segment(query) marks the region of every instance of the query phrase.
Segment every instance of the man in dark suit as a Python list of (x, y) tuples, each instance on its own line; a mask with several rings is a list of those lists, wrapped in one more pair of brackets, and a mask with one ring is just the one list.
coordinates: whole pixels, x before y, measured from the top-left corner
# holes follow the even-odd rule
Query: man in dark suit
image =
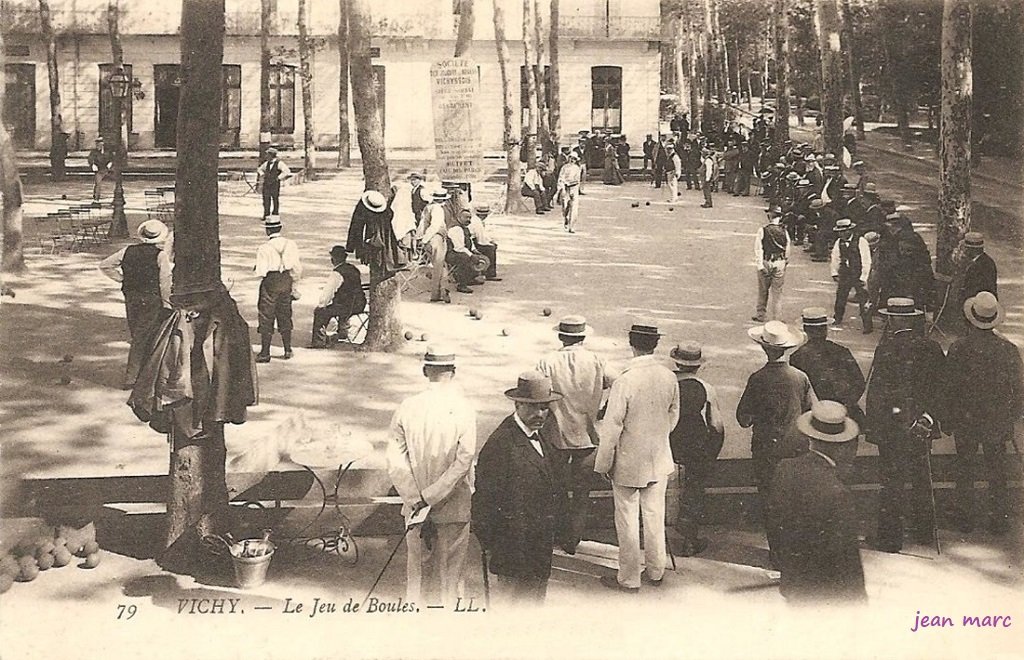
[(865, 390), (865, 379), (857, 362), (848, 348), (828, 339), (828, 329), (831, 322), (824, 308), (807, 308), (802, 311), (802, 324), (809, 341), (794, 352), (790, 359), (790, 365), (806, 373), (818, 400), (838, 401), (846, 407), (849, 414), (859, 425), (863, 425), (863, 414), (858, 403)]
[(910, 510), (906, 518), (918, 542), (929, 543), (934, 540), (934, 516), (929, 469), (930, 438), (937, 435), (939, 418), (946, 412), (945, 392), (946, 380), (945, 356), (940, 345), (924, 336), (924, 314), (910, 298), (888, 298), (886, 308), (880, 312), (887, 317), (886, 335), (879, 343), (874, 354), (866, 402), (869, 432), (866, 438), (878, 447), (881, 488), (878, 517), (877, 548), (885, 552), (897, 553), (903, 548), (904, 536), (905, 483), (912, 483)]
[(948, 361), (949, 389), (958, 395), (949, 399), (949, 422), (954, 435), (957, 454), (956, 486), (958, 523), (961, 531), (968, 532), (973, 529), (974, 485), (973, 467), (979, 447), (984, 451), (989, 508), (989, 530), (999, 535), (1010, 529), (1009, 513), (1011, 499), (1007, 491), (1005, 466), (1006, 444), (1013, 441), (1014, 425), (1024, 410), (1024, 368), (1019, 350), (1014, 344), (994, 331), (1004, 318), (1003, 308), (991, 292), (983, 291), (963, 303), (964, 314), (971, 327), (968, 335), (955, 341), (949, 348)]
[[(968, 300), (982, 291), (988, 291), (998, 298), (997, 283), (997, 268), (995, 262), (985, 251), (984, 236), (979, 232), (969, 232), (964, 235), (962, 253), (959, 272), (962, 282), (959, 287), (959, 299), (954, 311), (958, 314)], [(967, 330), (969, 326), (961, 324), (962, 330)]]
[(476, 470), (476, 489), (472, 498), (471, 527), (478, 539), (490, 572), (496, 576), (496, 597), (506, 602), (522, 601), (540, 603), (545, 599), (556, 535), (561, 528), (565, 512), (565, 492), (557, 480), (558, 471), (554, 449), (539, 432), (548, 416), (550, 404), (563, 396), (552, 390), (550, 377), (533, 370), (519, 375), (517, 387), (506, 391), (505, 395), (515, 402), (515, 412), (504, 419), (488, 439), (480, 453)]
[(776, 531), (773, 549), (781, 576), (780, 592), (790, 604), (804, 604), (825, 601), (832, 603), (867, 600), (858, 542), (856, 512), (851, 491), (841, 478), (845, 466), (851, 464), (856, 453), (857, 424), (847, 415), (844, 405), (833, 401), (820, 401), (796, 420), (793, 433), (810, 446), (808, 452), (782, 461), (777, 468), (771, 489), (768, 512), (769, 526)]

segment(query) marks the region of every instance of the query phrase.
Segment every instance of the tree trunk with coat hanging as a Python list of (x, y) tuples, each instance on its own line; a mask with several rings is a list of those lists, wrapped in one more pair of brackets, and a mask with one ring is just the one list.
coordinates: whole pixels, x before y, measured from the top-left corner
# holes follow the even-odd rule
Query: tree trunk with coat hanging
[[(224, 27), (224, 0), (182, 0), (181, 37), (181, 82), (177, 131), (178, 150), (191, 156), (177, 160), (175, 195), (175, 267), (173, 271), (172, 304), (176, 309), (209, 308), (219, 296), (228, 296), (221, 283), (218, 203), (218, 172)], [(201, 563), (199, 541), (204, 535), (225, 532), (229, 510), (225, 471), (226, 452), (223, 423), (203, 420), (203, 434), (195, 438), (180, 437), (172, 428), (167, 509), (168, 524), (165, 551), (160, 560), (161, 567), (186, 570), (195, 568)]]
[[(350, 65), (354, 113), (357, 130), (357, 140), (362, 162), (365, 189), (381, 192), (386, 198), (390, 198), (391, 185), (385, 152), (383, 132), (373, 80), (370, 47), (371, 0), (352, 0), (349, 17)], [(400, 311), (401, 296), (396, 277), (386, 277), (381, 265), (371, 265), (368, 310), (369, 321), (363, 351), (392, 351), (398, 344), (402, 334)]]

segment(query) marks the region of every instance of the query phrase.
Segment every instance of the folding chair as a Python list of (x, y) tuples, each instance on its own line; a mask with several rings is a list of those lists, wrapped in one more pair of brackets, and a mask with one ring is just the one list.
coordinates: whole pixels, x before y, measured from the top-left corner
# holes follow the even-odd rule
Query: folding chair
[(45, 217), (37, 218), (35, 222), (36, 226), (36, 235), (37, 241), (41, 250), (49, 249), (51, 255), (58, 251), (60, 240), (60, 234), (56, 217), (50, 214)]

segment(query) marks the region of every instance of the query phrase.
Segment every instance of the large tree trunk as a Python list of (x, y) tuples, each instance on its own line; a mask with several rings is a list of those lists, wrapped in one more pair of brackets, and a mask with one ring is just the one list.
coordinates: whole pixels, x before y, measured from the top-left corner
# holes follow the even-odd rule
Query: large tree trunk
[(912, 142), (909, 123), (912, 99), (916, 87), (911, 67), (907, 57), (908, 50), (906, 40), (913, 37), (909, 33), (907, 13), (909, 9), (907, 5), (897, 0), (885, 0), (879, 7), (882, 13), (883, 39), (886, 63), (884, 73), (890, 87), (890, 95), (896, 115), (898, 131), (904, 145), (908, 148)]
[[(17, 164), (15, 148), (5, 125), (0, 120), (0, 189), (3, 199), (0, 209), (0, 237), (2, 237), (2, 259), (0, 259), (0, 270), (7, 272), (21, 271), (25, 267), (23, 251), (23, 214), (22, 210), (23, 194)], [(0, 31), (0, 72), (4, 66), (3, 35)], [(4, 90), (0, 84), (0, 116), (2, 116), (4, 104)]]
[[(221, 283), (218, 202), (218, 152), (219, 148), (224, 27), (224, 0), (182, 0), (181, 37), (181, 83), (177, 132), (177, 149), (190, 157), (177, 159), (175, 195), (175, 261), (172, 302), (176, 308), (204, 309), (226, 294)], [(171, 447), (167, 507), (168, 525), (165, 552), (160, 561), (164, 567), (194, 566), (198, 560), (198, 542), (204, 535), (223, 532), (228, 511), (228, 496), (225, 478), (225, 447), (223, 423), (202, 420), (203, 433), (193, 442), (180, 437), (172, 431), (169, 438)]]
[(308, 0), (298, 0), (298, 45), (300, 64), (301, 92), (304, 124), (304, 177), (308, 180), (316, 180), (316, 157), (313, 91), (312, 55), (308, 32)]
[(520, 153), (521, 125), (518, 115), (520, 107), (518, 95), (519, 89), (518, 80), (514, 83), (510, 80), (509, 69), (509, 51), (506, 39), (503, 0), (493, 0), (493, 10), (495, 41), (502, 86), (503, 110), (503, 131), (504, 149), (506, 153), (506, 175), (504, 213), (511, 214), (526, 212), (526, 206), (521, 194), (521, 168)]
[(790, 139), (789, 130), (789, 84), (788, 80), (789, 60), (789, 51), (788, 38), (789, 28), (787, 0), (774, 0), (772, 19), (773, 46), (776, 65), (776, 103), (774, 139), (775, 146), (780, 148), (784, 142)]
[(527, 83), (528, 105), (529, 118), (528, 118), (527, 133), (523, 141), (527, 154), (527, 163), (529, 168), (536, 167), (536, 148), (538, 133), (538, 119), (539, 107), (537, 83), (536, 77), (533, 73), (535, 63), (533, 41), (536, 37), (536, 32), (534, 26), (533, 0), (523, 0), (523, 36), (525, 77)]
[(63, 134), (57, 50), (56, 41), (52, 25), (49, 4), (48, 0), (39, 0), (39, 9), (42, 34), (47, 52), (47, 65), (49, 88), (51, 136), (49, 155), (52, 179), (62, 180), (65, 174), (66, 142)]
[(555, 138), (556, 142), (560, 140), (562, 131), (561, 122), (560, 96), (559, 47), (559, 29), (560, 15), (559, 0), (551, 0), (550, 7), (549, 47), (550, 69), (549, 95), (550, 99), (549, 116), (549, 130)]
[(270, 34), (273, 15), (274, 0), (261, 0), (260, 41), (260, 127), (259, 160), (261, 164), (266, 158), (266, 152), (271, 144), (272, 112), (271, 108), (270, 83), (271, 56), (270, 43)]
[(860, 71), (854, 19), (850, 0), (842, 0), (842, 18), (843, 30), (841, 34), (845, 43), (843, 47), (846, 57), (850, 99), (858, 139), (863, 140), (865, 136), (861, 105)]
[(973, 95), (972, 84), (972, 17), (971, 0), (944, 0), (941, 51), (940, 187), (939, 202), (940, 223), (938, 228), (936, 249), (937, 259), (937, 272), (952, 276), (952, 254), (965, 233), (969, 230), (971, 215), (971, 128)]
[(702, 37), (703, 41), (703, 104), (701, 125), (704, 132), (714, 130), (712, 97), (714, 81), (717, 77), (714, 52), (713, 20), (711, 0), (703, 0), (703, 10), (704, 20)]
[(349, 0), (339, 0), (339, 25), (338, 29), (339, 71), (339, 96), (338, 100), (339, 120), (338, 167), (351, 167), (349, 136), (350, 132), (348, 107), (349, 103), (349, 37), (348, 30)]
[[(349, 23), (350, 51), (351, 56), (350, 69), (358, 144), (362, 162), (365, 189), (377, 190), (389, 198), (391, 185), (385, 153), (383, 132), (373, 82), (370, 46), (371, 0), (353, 0), (350, 8)], [(370, 267), (369, 324), (363, 348), (369, 351), (390, 351), (397, 345), (401, 336), (400, 304), (401, 299), (397, 281), (394, 277), (386, 278), (379, 267)]]
[(673, 20), (673, 62), (676, 80), (676, 88), (678, 109), (685, 108), (690, 101), (690, 88), (693, 82), (688, 76), (687, 66), (689, 57), (686, 51), (688, 44), (685, 43), (683, 31), (683, 20), (681, 16)]
[(557, 150), (555, 143), (557, 137), (551, 135), (548, 119), (547, 97), (543, 63), (544, 55), (543, 25), (539, 5), (539, 0), (534, 0), (533, 6), (534, 22), (534, 40), (536, 63), (533, 70), (536, 84), (538, 101), (538, 132), (544, 156), (553, 158)]
[(714, 41), (716, 62), (717, 66), (716, 71), (719, 101), (724, 103), (730, 100), (731, 85), (728, 70), (728, 55), (725, 40), (721, 30), (719, 0), (711, 0), (713, 37)]
[[(823, 134), (826, 152), (834, 153), (837, 157), (842, 156), (843, 142), (843, 58), (840, 35), (841, 30), (837, 0), (816, 0), (814, 7), (815, 27), (818, 39), (821, 68), (821, 108), (823, 115)], [(842, 162), (842, 158), (837, 158), (837, 162)]]
[(464, 56), (470, 47), (474, 36), (474, 17), (473, 8), (474, 0), (457, 0), (459, 7), (459, 17), (458, 28), (454, 53), (454, 57), (459, 58)]

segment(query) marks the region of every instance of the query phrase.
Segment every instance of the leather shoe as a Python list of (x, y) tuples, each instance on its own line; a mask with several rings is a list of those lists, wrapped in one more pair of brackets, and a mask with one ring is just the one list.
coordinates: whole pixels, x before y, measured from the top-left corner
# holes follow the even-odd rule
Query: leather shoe
[(678, 553), (680, 556), (687, 557), (698, 555), (705, 551), (709, 544), (708, 540), (704, 538), (699, 538), (690, 543), (684, 544)]
[(503, 278), (494, 276), (496, 277), (485, 277), (486, 281), (500, 282)]
[(269, 363), (271, 359), (270, 354), (260, 354), (256, 355), (255, 362), (260, 363)]
[(633, 587), (627, 587), (620, 584), (615, 576), (606, 576), (601, 576), (600, 581), (601, 585), (607, 588), (625, 593), (636, 594), (639, 592), (639, 588)]
[(663, 579), (654, 580), (648, 577), (645, 571), (641, 576), (641, 580), (643, 584), (654, 587), (660, 587), (663, 583)]
[(283, 355), (283, 359), (287, 360), (292, 358), (294, 354), (292, 350), (290, 349), (289, 349), (284, 351)]
[(469, 294), (473, 293), (472, 289), (465, 285), (459, 285), (456, 290), (456, 291), (460, 293)]

